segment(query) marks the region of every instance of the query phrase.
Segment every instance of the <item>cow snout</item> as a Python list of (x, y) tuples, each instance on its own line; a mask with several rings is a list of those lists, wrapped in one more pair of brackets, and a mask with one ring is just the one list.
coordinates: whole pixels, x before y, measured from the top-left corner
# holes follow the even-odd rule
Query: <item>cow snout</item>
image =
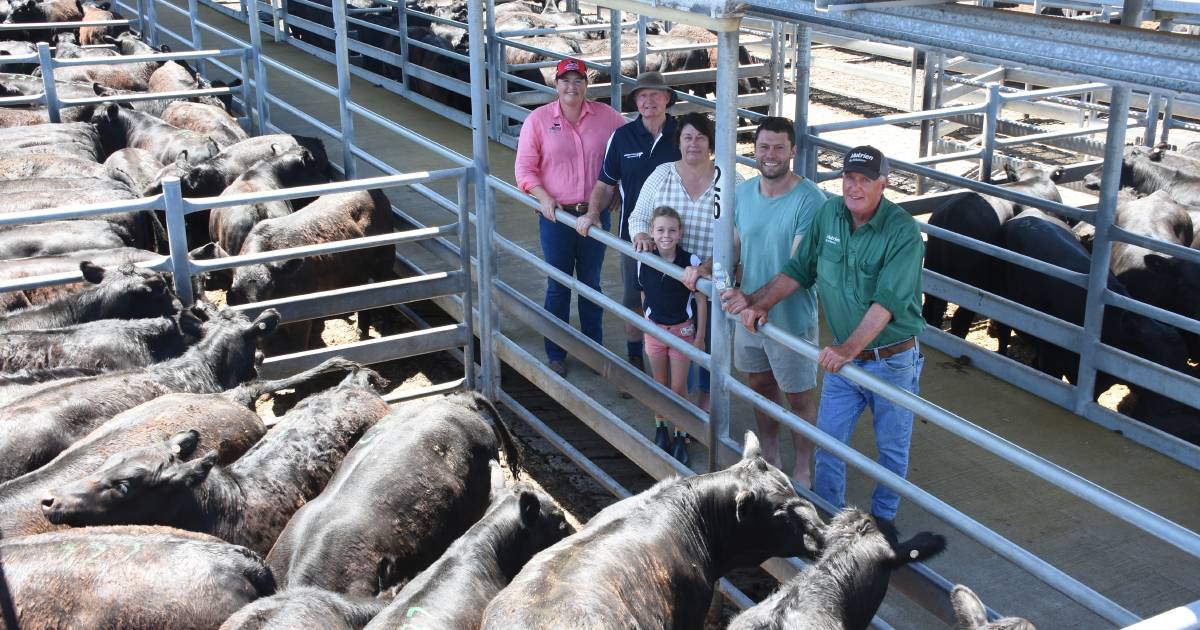
[(62, 501), (54, 495), (47, 495), (41, 499), (41, 507), (43, 514), (48, 521), (55, 524), (62, 524)]

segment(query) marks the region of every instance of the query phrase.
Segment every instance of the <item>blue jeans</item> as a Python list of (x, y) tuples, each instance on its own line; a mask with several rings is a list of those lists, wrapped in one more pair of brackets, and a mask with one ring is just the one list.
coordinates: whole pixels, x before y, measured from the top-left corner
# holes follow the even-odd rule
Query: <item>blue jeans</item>
[[(601, 242), (581, 236), (572, 228), (561, 223), (549, 221), (539, 215), (540, 240), (544, 259), (554, 267), (567, 274), (576, 276), (582, 283), (599, 291), (603, 260), (606, 248)], [(543, 307), (562, 321), (569, 322), (571, 293), (569, 288), (549, 278)], [(581, 332), (598, 343), (602, 343), (602, 319), (603, 311), (600, 306), (579, 296), (578, 307)], [(565, 350), (547, 338), (544, 342), (548, 360), (565, 360)], [(606, 231), (610, 229), (611, 220), (609, 211), (601, 214), (601, 226)]]
[[(857, 421), (866, 407), (871, 407), (879, 464), (902, 477), (906, 476), (912, 430), (913, 413), (835, 373), (826, 373), (822, 387), (817, 427), (844, 443), (848, 443)], [(891, 384), (915, 394), (919, 393), (919, 379), (924, 360), (918, 346), (881, 360), (853, 360), (854, 365)], [(815, 454), (814, 491), (840, 509), (844, 506), (845, 462), (823, 449), (817, 448)], [(894, 519), (901, 498), (891, 489), (879, 483), (872, 496), (871, 513), (879, 518)]]

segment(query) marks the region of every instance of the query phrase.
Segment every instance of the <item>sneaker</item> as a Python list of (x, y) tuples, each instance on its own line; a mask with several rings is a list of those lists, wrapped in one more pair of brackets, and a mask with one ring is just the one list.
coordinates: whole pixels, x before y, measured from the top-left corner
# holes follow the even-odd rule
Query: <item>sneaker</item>
[(685, 466), (689, 465), (690, 460), (687, 449), (684, 435), (680, 434), (675, 434), (671, 453), (674, 458)]
[(670, 452), (671, 448), (671, 440), (668, 428), (664, 425), (657, 425), (655, 432), (654, 442), (661, 450)]
[(548, 364), (549, 369), (561, 377), (565, 378), (568, 372), (566, 363), (562, 360), (550, 360)]

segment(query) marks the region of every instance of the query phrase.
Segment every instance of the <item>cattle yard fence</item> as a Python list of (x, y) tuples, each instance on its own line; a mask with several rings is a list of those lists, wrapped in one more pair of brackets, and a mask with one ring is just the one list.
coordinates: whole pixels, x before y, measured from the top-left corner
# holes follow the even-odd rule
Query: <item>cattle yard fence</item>
[[(404, 398), (464, 387), (480, 389), (506, 405), (618, 497), (629, 492), (499, 388), (498, 361), (504, 361), (555, 398), (653, 477), (691, 473), (597, 401), (551, 372), (500, 330), (499, 312), (535, 328), (655, 410), (671, 417), (708, 446), (711, 469), (736, 460), (738, 443), (729, 433), (729, 395), (740, 397), (843, 458), (853, 468), (886, 485), (1117, 626), (1137, 622), (1136, 615), (962, 513), (764, 399), (730, 377), (729, 335), (733, 321), (716, 308), (712, 354), (701, 352), (645, 325), (641, 317), (557, 270), (495, 232), (494, 195), (501, 194), (533, 208), (532, 202), (509, 184), (488, 175), (486, 103), (484, 49), (469, 53), (474, 157), (466, 158), (353, 102), (349, 89), (352, 45), (343, 28), (334, 33), (338, 86), (332, 86), (301, 74), (261, 53), (260, 28), (249, 28), (251, 42), (239, 41), (200, 21), (193, 0), (186, 11), (161, 0), (145, 0), (136, 8), (137, 22), (204, 54), (197, 31), (219, 34), (235, 42), (233, 51), (243, 61), (237, 70), (211, 57), (206, 62), (242, 79), (241, 107), (263, 133), (280, 130), (269, 117), (275, 106), (343, 142), (341, 169), (351, 181), (231, 197), (183, 199), (176, 179), (165, 180), (162, 194), (147, 199), (0, 216), (0, 225), (141, 210), (165, 211), (171, 254), (147, 265), (173, 274), (181, 299), (191, 299), (191, 274), (287, 258), (414, 241), (443, 260), (457, 263), (457, 271), (422, 273), (416, 263), (402, 260), (418, 271), (418, 277), (237, 307), (252, 314), (275, 306), (287, 322), (422, 299), (437, 299), (462, 323), (320, 351), (273, 357), (264, 364), (264, 375), (292, 373), (333, 354), (370, 362), (444, 349), (460, 350), (465, 364), (464, 379), (408, 394)], [(397, 217), (416, 228), (391, 235), (207, 261), (191, 260), (185, 248), (184, 215), (209, 207), (405, 185), (447, 212), (448, 225), (426, 227), (409, 212), (393, 207)], [(684, 353), (713, 372), (713, 411), (709, 416), (555, 318), (495, 275), (495, 258), (501, 251), (563, 284)], [(920, 398), (877, 381), (851, 365), (842, 374), (948, 430), (1195, 557), (1200, 557), (1200, 536)], [(985, 183), (946, 175), (922, 164), (892, 161), (898, 168), (982, 192), (1096, 220), (1098, 251), (1106, 253), (1112, 234), (1138, 241), (1111, 228), (1116, 177), (1127, 116), (1113, 115), (1109, 128), (1110, 159), (1099, 211), (1091, 212), (1028, 199)], [(696, 20), (717, 27), (721, 63), (717, 69), (718, 163), (722, 168), (722, 204), (732, 208), (732, 177), (738, 18), (736, 14), (717, 21)], [(365, 119), (458, 165), (451, 169), (402, 175), (353, 142), (353, 115)], [(269, 92), (262, 70), (267, 66), (340, 101), (339, 130)], [(895, 588), (943, 619), (951, 619), (947, 604), (948, 581), (922, 565), (895, 575)], [(1096, 322), (1103, 304), (1140, 309), (1109, 294), (1094, 280), (1107, 269), (1107, 254), (1102, 254), (1087, 278), (1089, 311), (1082, 338), (1097, 338)], [(797, 168), (816, 176), (816, 147), (843, 148), (819, 136), (831, 129), (805, 125), (806, 97), (796, 101), (802, 153)], [(1148, 377), (1115, 364), (1133, 361), (1110, 347), (1084, 353), (1083, 361), (1138, 382)], [(795, 70), (805, 97), (811, 28), (802, 15), (790, 14), (801, 50)], [(189, 38), (165, 29), (153, 17), (160, 4), (188, 15), (194, 31)], [(591, 237), (677, 278), (678, 272), (599, 229)], [(717, 217), (717, 262), (728, 261), (732, 226), (728, 212)], [(78, 273), (0, 283), (1, 291), (79, 280)], [(767, 325), (763, 333), (812, 359), (817, 349)], [(467, 27), (473, 41), (482, 41), (485, 30), (481, 7), (471, 2)], [(1123, 115), (1129, 108), (1129, 87), (1119, 83), (1112, 87), (1112, 111)], [(797, 571), (796, 561), (773, 560), (764, 566), (783, 580)], [(448, 198), (427, 185), (437, 179), (456, 179), (457, 200)], [(386, 174), (379, 178), (355, 179), (359, 161)], [(720, 589), (743, 608), (750, 600), (726, 582)], [(1079, 341), (1080, 329), (1063, 328), (1057, 335), (1068, 345)], [(333, 7), (338, 24), (349, 24), (343, 1)], [(476, 351), (471, 331), (478, 331), (480, 365), (469, 359)], [(974, 291), (942, 278), (951, 299), (954, 290)], [(942, 334), (925, 333), (921, 340), (935, 346)], [(1194, 396), (1195, 382), (1178, 384), (1179, 390)], [(571, 226), (575, 218), (560, 212), (557, 220)], [(1187, 627), (1166, 621), (1155, 628)], [(673, 19), (692, 19), (689, 14), (669, 13)], [(1146, 307), (1143, 314), (1171, 319)], [(1035, 261), (1013, 258), (1017, 263), (1036, 267)], [(1015, 306), (996, 300), (993, 310)], [(48, 92), (45, 97), (48, 107), (57, 100)], [(646, 6), (647, 15), (663, 10)], [(890, 627), (877, 618), (874, 627)], [(930, 231), (950, 241), (954, 236)], [(711, 282), (701, 286), (711, 296)]]

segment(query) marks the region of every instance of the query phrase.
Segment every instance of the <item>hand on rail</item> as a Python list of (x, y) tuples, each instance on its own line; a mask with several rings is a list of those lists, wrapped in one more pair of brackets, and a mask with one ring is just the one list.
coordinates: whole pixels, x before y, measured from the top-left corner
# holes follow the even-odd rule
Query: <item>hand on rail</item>
[(591, 226), (594, 225), (600, 225), (600, 219), (598, 213), (594, 215), (590, 212), (589, 212), (579, 216), (576, 220), (576, 231), (582, 236), (586, 237)]
[(698, 290), (697, 288), (698, 282), (701, 277), (709, 277), (709, 275), (702, 272), (700, 268), (696, 266), (687, 266), (684, 270), (682, 280), (682, 284), (690, 291), (694, 292)]
[(751, 332), (757, 332), (758, 328), (767, 322), (767, 310), (754, 306), (748, 306), (740, 312), (740, 318), (743, 325)]
[(749, 302), (746, 296), (740, 289), (734, 288), (728, 288), (721, 292), (719, 297), (723, 309), (727, 312), (736, 315), (740, 313), (749, 306)]
[(651, 252), (655, 250), (653, 239), (647, 234), (643, 232), (633, 236), (632, 241), (632, 245), (636, 252)]
[(838, 372), (842, 366), (854, 359), (857, 354), (843, 344), (824, 347), (820, 350), (818, 357), (818, 365), (827, 372), (834, 373)]
[(557, 201), (547, 195), (544, 199), (540, 200), (540, 206), (538, 211), (549, 221), (554, 222), (556, 221), (555, 210), (559, 207)]

